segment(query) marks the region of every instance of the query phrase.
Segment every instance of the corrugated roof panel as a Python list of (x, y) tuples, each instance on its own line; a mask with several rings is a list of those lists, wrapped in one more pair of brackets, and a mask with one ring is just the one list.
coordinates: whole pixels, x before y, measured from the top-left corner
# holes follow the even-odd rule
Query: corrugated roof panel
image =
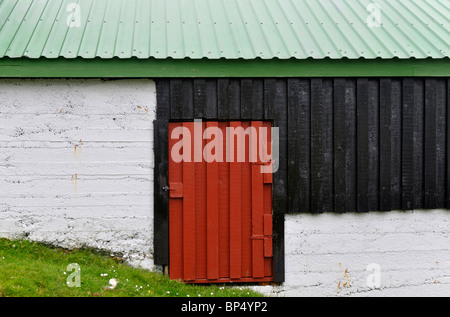
[(107, 1), (98, 1), (94, 0), (90, 9), (90, 13), (86, 14), (87, 20), (83, 33), (84, 34), (79, 45), (78, 55), (84, 58), (94, 58), (97, 56), (98, 46), (100, 39), (101, 34), (104, 24), (104, 14), (106, 10)]
[(216, 35), (216, 43), (218, 48), (216, 54), (217, 57), (222, 57), (234, 55), (238, 50), (238, 46), (231, 27), (229, 23), (228, 14), (225, 7), (222, 2), (217, 2), (217, 6), (208, 2), (209, 9), (211, 14), (211, 19), (213, 22), (214, 31)]
[[(121, 12), (123, 8), (123, 2), (120, 0), (109, 0), (103, 17), (103, 24), (98, 44), (97, 51), (96, 55), (102, 58), (110, 58), (115, 57), (115, 51), (118, 29), (119, 31), (119, 27)], [(115, 5), (110, 5), (115, 2)]]
[(262, 28), (263, 23), (267, 23), (267, 21), (258, 19), (256, 15), (251, 1), (241, 1), (237, 0), (238, 10), (242, 19), (245, 24), (243, 28), (246, 32), (248, 36), (249, 41), (251, 45), (251, 50), (249, 53), (253, 56), (264, 57), (273, 56), (270, 46), (264, 32)]
[(294, 27), (291, 25), (290, 20), (285, 8), (283, 8), (283, 4), (287, 4), (289, 2), (287, 1), (280, 3), (280, 6), (272, 7), (267, 4), (268, 0), (264, 0), (265, 6), (265, 10), (271, 17), (273, 27), (268, 27), (266, 23), (264, 32), (273, 32), (271, 37), (276, 37), (279, 42), (277, 45), (272, 45), (277, 48), (277, 53), (279, 53), (281, 58), (298, 57), (302, 55), (306, 55), (306, 52), (298, 36), (295, 31)]
[(138, 7), (136, 1), (129, 2), (125, 0), (122, 0), (122, 8), (116, 38), (115, 50), (114, 55), (122, 58), (126, 58), (135, 54), (133, 46), (134, 42), (135, 31), (141, 27), (136, 25), (136, 19)]
[(19, 37), (14, 37), (14, 40), (10, 43), (9, 49), (13, 52), (17, 52), (18, 55), (26, 55), (26, 52), (28, 44), (33, 35), (42, 13), (44, 10), (47, 2), (30, 2), (29, 0), (30, 5), (28, 9), (18, 30), (17, 29), (17, 33), (22, 35)]
[[(88, 20), (90, 17), (94, 0), (78, 0), (78, 2), (73, 4), (73, 6), (66, 8), (66, 13), (70, 9), (72, 9), (74, 13), (73, 16), (69, 15), (66, 20), (66, 24), (72, 24), (77, 25), (78, 21), (76, 20), (78, 19), (77, 15), (79, 14), (80, 23), (80, 27), (68, 27), (60, 53), (60, 55), (66, 58), (74, 58), (80, 55), (80, 51), (81, 43), (86, 33), (86, 29), (88, 25)], [(85, 8), (87, 14), (81, 14), (81, 8)], [(87, 34), (87, 38), (91, 36), (90, 34)]]
[(38, 57), (42, 54), (56, 19), (56, 17), (60, 9), (60, 5), (56, 5), (48, 7), (49, 3), (47, 1), (47, 5), (43, 11), (39, 21), (36, 25), (33, 35), (28, 43), (26, 50), (24, 55), (28, 57)]
[[(185, 56), (184, 47), (185, 47), (183, 29), (181, 10), (173, 10), (170, 8), (175, 7), (180, 8), (180, 0), (168, 0), (165, 7), (166, 9), (166, 13), (165, 17), (166, 23), (166, 29), (167, 45), (165, 54), (173, 57), (174, 58), (182, 58)], [(194, 32), (195, 24), (191, 28), (190, 32)], [(194, 16), (190, 21), (196, 21)]]
[[(67, 33), (69, 30), (68, 20), (70, 20), (71, 14), (67, 10), (72, 3), (73, 5), (73, 0), (68, 0), (58, 1), (54, 0), (47, 4), (47, 7), (55, 5), (59, 9), (56, 15), (54, 22), (50, 31), (42, 53), (42, 56), (49, 58), (56, 58), (62, 56), (61, 53), (64, 42), (65, 42)], [(32, 58), (40, 56), (38, 56), (28, 56)]]
[(14, 1), (9, 2), (9, 5), (3, 2), (0, 11), (1, 13), (6, 12), (2, 18), (6, 20), (0, 22), (2, 28), (0, 34), (0, 57), (6, 54), (9, 56), (14, 57), (22, 55), (22, 53), (18, 54), (19, 53), (15, 51), (11, 51), (10, 47), (15, 38), (20, 37), (16, 35), (16, 34), (22, 23), (26, 14), (31, 3), (31, 0), (27, 3), (23, 2), (19, 4), (20, 0), (16, 0), (16, 4)]
[(136, 8), (137, 12), (136, 17), (136, 22), (139, 27), (136, 28), (133, 39), (133, 52), (137, 57), (142, 58), (147, 58), (150, 54), (150, 28), (151, 22), (148, 13), (151, 9), (151, 1), (141, 0), (137, 4)]
[(151, 40), (150, 45), (150, 52), (149, 57), (162, 58), (166, 58), (169, 56), (167, 52), (167, 47), (168, 43), (171, 39), (167, 32), (167, 22), (165, 18), (166, 14), (166, 8), (165, 1), (162, 2), (151, 0), (151, 11), (149, 12), (150, 16), (151, 25), (150, 30), (150, 36)]
[(250, 59), (295, 58), (299, 59), (314, 58), (349, 59), (364, 58), (447, 58), (450, 52), (450, 1), (446, 0), (0, 0), (0, 57), (95, 58), (132, 58), (205, 58)]
[(194, 3), (195, 10), (198, 29), (198, 36), (200, 40), (201, 55), (204, 56), (215, 59), (220, 58), (220, 48), (218, 44), (219, 40), (219, 35), (216, 31), (214, 22), (212, 19), (212, 12), (214, 8), (210, 6), (210, 1), (206, 0), (199, 0)]

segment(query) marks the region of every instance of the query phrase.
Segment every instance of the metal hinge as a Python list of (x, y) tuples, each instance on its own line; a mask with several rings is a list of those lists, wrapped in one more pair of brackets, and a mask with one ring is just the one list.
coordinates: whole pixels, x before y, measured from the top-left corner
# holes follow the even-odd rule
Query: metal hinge
[(271, 235), (252, 235), (251, 238), (253, 240), (261, 240), (268, 239), (274, 237)]
[(272, 164), (273, 160), (268, 160), (270, 161), (260, 162), (251, 162), (252, 165), (268, 165)]
[(169, 191), (169, 197), (172, 198), (182, 198), (183, 196), (183, 184), (181, 183), (170, 183), (170, 186), (167, 186), (167, 185), (162, 188), (164, 191)]
[(252, 235), (251, 238), (253, 240), (262, 240), (263, 242), (263, 251), (264, 257), (272, 257), (273, 255), (273, 239), (272, 235)]

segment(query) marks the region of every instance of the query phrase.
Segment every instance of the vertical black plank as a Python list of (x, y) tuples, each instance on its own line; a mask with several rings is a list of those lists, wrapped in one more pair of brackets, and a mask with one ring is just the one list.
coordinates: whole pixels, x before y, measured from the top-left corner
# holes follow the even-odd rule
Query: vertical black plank
[(206, 119), (217, 120), (218, 118), (218, 112), (217, 91), (217, 80), (215, 79), (207, 79), (206, 82), (206, 108), (205, 113)]
[(217, 116), (219, 120), (228, 120), (229, 118), (229, 79), (218, 79), (217, 82)]
[(446, 190), (446, 199), (447, 209), (450, 209), (450, 154), (450, 102), (450, 78), (448, 79), (447, 80), (447, 157), (447, 171), (446, 175), (447, 179)]
[(240, 80), (236, 79), (230, 79), (228, 90), (228, 102), (229, 120), (241, 120), (241, 97), (240, 90), (241, 92)]
[(244, 120), (251, 120), (252, 118), (253, 93), (252, 89), (253, 87), (253, 83), (252, 79), (242, 79), (241, 82), (241, 119)]
[(173, 119), (182, 119), (183, 117), (183, 96), (182, 89), (183, 83), (181, 79), (171, 79), (170, 82), (170, 118)]
[(154, 261), (156, 265), (168, 265), (169, 261), (168, 257), (169, 251), (168, 230), (169, 226), (168, 211), (168, 193), (162, 189), (167, 185), (168, 179), (168, 121), (170, 118), (170, 106), (171, 102), (170, 89), (170, 80), (156, 80), (157, 104), (156, 119), (153, 124), (154, 134), (154, 162), (155, 166), (154, 179), (154, 247)]
[(410, 78), (403, 79), (403, 110), (402, 121), (403, 122), (402, 129), (402, 210), (410, 210), (415, 208), (414, 203), (414, 128), (415, 115), (414, 102), (414, 79)]
[(275, 95), (276, 87), (276, 79), (275, 79), (269, 78), (271, 79), (264, 79), (264, 119), (267, 120), (273, 120), (275, 116)]
[(203, 79), (194, 79), (193, 82), (193, 114), (194, 118), (199, 119), (205, 118), (206, 116), (206, 81)]
[[(213, 119), (217, 119), (218, 116), (217, 111), (217, 89), (216, 80), (206, 79), (193, 79), (193, 108), (194, 118)], [(228, 93), (225, 94), (228, 95)]]
[(154, 175), (154, 244), (154, 261), (156, 265), (169, 265), (169, 224), (168, 213), (169, 207), (168, 196), (168, 192), (162, 188), (168, 185), (168, 120), (154, 120), (154, 158), (155, 162)]
[(275, 97), (276, 111), (274, 114), (274, 119), (273, 126), (279, 128), (279, 167), (277, 172), (273, 176), (273, 204), (274, 212), (285, 213), (288, 211), (288, 193), (287, 157), (288, 149), (287, 147), (288, 143), (287, 136), (288, 125), (287, 102), (287, 81), (281, 79), (276, 81), (275, 90)]
[(279, 128), (279, 166), (278, 170), (273, 176), (273, 198), (274, 228), (275, 237), (274, 238), (274, 280), (277, 282), (283, 282), (285, 278), (285, 260), (284, 237), (284, 215), (288, 210), (288, 186), (287, 163), (288, 144), (287, 137), (288, 130), (287, 95), (287, 81), (281, 79), (276, 81), (274, 97), (276, 108), (274, 115), (273, 126)]
[(347, 177), (346, 169), (347, 161), (346, 153), (347, 147), (346, 143), (347, 141), (347, 129), (346, 125), (347, 121), (346, 114), (346, 79), (335, 79), (334, 83), (334, 147), (334, 207), (336, 212), (347, 212)]
[(446, 115), (447, 117), (446, 108), (446, 83), (445, 79), (438, 78), (436, 84), (436, 169), (437, 167), (436, 176), (436, 208), (445, 208), (445, 198), (446, 180), (445, 176), (446, 172), (446, 133)]
[(240, 93), (240, 80), (236, 79), (217, 79), (217, 118), (220, 120), (241, 120), (240, 103), (241, 98)]
[(402, 206), (401, 188), (402, 168), (401, 164), (402, 156), (401, 157), (402, 145), (401, 139), (402, 133), (402, 79), (392, 79), (391, 82), (391, 210), (400, 210)]
[(289, 212), (301, 212), (299, 213), (309, 212), (310, 208), (310, 148), (311, 144), (310, 135), (310, 85), (308, 79), (288, 79), (288, 175), (289, 201)]
[(380, 206), (379, 211), (391, 211), (391, 115), (391, 96), (392, 92), (391, 85), (391, 79), (383, 78), (380, 81)]
[(333, 163), (332, 159), (333, 151), (333, 138), (332, 138), (333, 124), (332, 81), (327, 79), (312, 79), (311, 82), (311, 212), (317, 213), (333, 211)]
[(356, 133), (356, 126), (357, 122), (356, 109), (356, 79), (347, 79), (345, 89), (345, 110), (346, 132), (346, 146), (345, 150), (346, 156), (346, 163), (345, 167), (346, 173), (346, 208), (347, 212), (354, 212), (358, 209), (356, 208), (357, 188), (357, 166)]
[(325, 119), (325, 123), (323, 132), (325, 137), (324, 140), (324, 149), (325, 147), (324, 156), (324, 169), (325, 173), (324, 178), (324, 192), (325, 200), (324, 211), (334, 211), (334, 173), (333, 158), (334, 154), (333, 149), (333, 119), (334, 113), (333, 90), (333, 79), (323, 79), (323, 83), (322, 87), (324, 92), (323, 104), (324, 108)]
[(263, 80), (261, 79), (253, 79), (252, 86), (252, 104), (251, 119), (254, 120), (263, 120), (264, 116), (264, 89)]
[(285, 260), (284, 237), (284, 214), (289, 210), (288, 201), (288, 177), (287, 172), (288, 138), (288, 101), (287, 80), (265, 79), (263, 81), (264, 120), (269, 120), (273, 122), (273, 128), (278, 128), (279, 132), (279, 164), (278, 169), (273, 176), (273, 213), (274, 239), (274, 282), (283, 282), (285, 278)]
[(368, 187), (369, 175), (368, 171), (369, 165), (369, 128), (368, 130), (369, 123), (368, 84), (368, 80), (360, 78), (361, 79), (357, 79), (357, 211), (361, 212), (365, 212), (369, 211), (369, 196)]
[(274, 279), (274, 282), (279, 283), (285, 282), (285, 229), (285, 217), (284, 213), (274, 213), (273, 218), (273, 228), (274, 232), (273, 243)]
[(369, 211), (375, 211), (379, 210), (379, 79), (369, 79), (368, 84), (368, 133), (368, 173), (369, 177), (368, 182), (368, 205)]
[(177, 119), (175, 120), (183, 119), (188, 120), (193, 118), (194, 114), (193, 80), (186, 80), (174, 79), (170, 81), (171, 107), (171, 119)]
[(436, 198), (436, 190), (437, 160), (436, 156), (437, 148), (437, 140), (436, 133), (437, 129), (436, 114), (436, 93), (437, 87), (436, 79), (432, 78), (425, 79), (425, 145), (424, 143), (425, 152), (424, 159), (425, 157), (424, 185), (425, 189), (424, 206), (427, 209), (433, 209), (437, 207)]
[(193, 80), (187, 79), (183, 79), (182, 84), (182, 119), (188, 120), (192, 120), (193, 117), (194, 119), (194, 93)]
[(161, 79), (156, 81), (157, 102), (156, 113), (156, 118), (159, 120), (168, 120), (170, 117), (170, 80), (165, 79)]
[(421, 79), (415, 79), (414, 82), (414, 139), (414, 191), (414, 208), (417, 209), (423, 208), (424, 204), (424, 199), (423, 176), (424, 170), (423, 166), (424, 158), (424, 81)]

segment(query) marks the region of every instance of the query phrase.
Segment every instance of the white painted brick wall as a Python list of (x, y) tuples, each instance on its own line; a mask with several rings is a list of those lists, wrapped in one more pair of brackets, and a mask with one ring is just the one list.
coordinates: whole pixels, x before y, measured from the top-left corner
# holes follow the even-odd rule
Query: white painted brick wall
[(122, 254), (132, 264), (153, 269), (152, 251), (153, 247), (153, 121), (155, 116), (156, 98), (155, 83), (150, 80), (128, 80), (106, 81), (96, 79), (78, 80), (41, 79), (15, 80), (1, 79), (0, 85), (0, 233), (2, 237), (17, 238), (26, 237), (31, 240), (47, 242), (64, 247), (72, 248), (86, 246)]
[[(274, 287), (268, 286), (255, 288), (270, 295), (283, 296), (450, 296), (450, 211), (442, 210), (423, 211), (418, 210), (409, 212), (395, 211), (386, 213), (382, 212), (337, 214), (330, 213), (318, 215), (307, 214), (286, 216), (285, 240), (286, 264), (286, 282), (281, 286)], [(379, 289), (368, 288), (367, 279), (374, 271), (366, 271), (370, 263), (377, 263), (381, 269), (381, 284)]]

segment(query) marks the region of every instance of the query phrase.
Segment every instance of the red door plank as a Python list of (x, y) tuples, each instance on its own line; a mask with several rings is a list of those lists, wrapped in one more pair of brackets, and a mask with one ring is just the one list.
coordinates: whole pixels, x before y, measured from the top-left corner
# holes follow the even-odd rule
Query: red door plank
[[(252, 238), (251, 240), (252, 232), (252, 173), (251, 164), (249, 160), (249, 137), (245, 136), (245, 141), (246, 145), (244, 150), (245, 154), (245, 162), (241, 162), (241, 191), (242, 195), (241, 200), (241, 215), (242, 223), (241, 221), (242, 235), (241, 239), (242, 263), (242, 277), (252, 277)], [(241, 127), (246, 130), (250, 127), (250, 122), (241, 122)]]
[[(224, 155), (223, 160), (224, 161), (219, 163), (219, 278), (226, 278), (230, 277), (230, 198), (230, 171), (229, 166)], [(219, 122), (219, 126), (224, 137), (226, 136), (226, 128), (230, 125), (226, 122)], [(226, 142), (223, 142), (223, 153), (225, 156), (226, 150)]]
[[(241, 198), (242, 194), (241, 163), (237, 162), (236, 158), (230, 158), (229, 168), (230, 172), (229, 179), (229, 188), (230, 196), (229, 194), (230, 208), (230, 275), (231, 279), (238, 279), (242, 277), (241, 269), (242, 257), (242, 220), (241, 211), (242, 207)], [(231, 122), (229, 127), (235, 128), (240, 126), (240, 122)], [(234, 153), (237, 153), (237, 144), (235, 143)]]
[[(195, 164), (193, 161), (194, 153), (194, 148), (191, 146), (191, 161), (183, 161), (183, 218), (183, 258), (184, 280), (195, 280), (195, 235), (196, 231), (195, 222)], [(183, 127), (187, 127), (191, 133), (190, 134), (190, 144), (193, 145), (194, 133), (194, 122), (189, 122), (187, 123), (183, 123)], [(189, 140), (185, 141), (189, 143)]]
[[(252, 234), (254, 238), (252, 241), (252, 251), (253, 277), (259, 278), (264, 276), (264, 240), (260, 238), (263, 236), (263, 214), (264, 210), (263, 189), (263, 175), (261, 172), (261, 164), (252, 164), (252, 173), (251, 177), (252, 183), (252, 194), (251, 198), (252, 206)], [(252, 122), (252, 127), (255, 127), (257, 132), (262, 126), (262, 122)], [(259, 157), (257, 163), (261, 163)]]
[(264, 214), (263, 219), (263, 225), (264, 231), (263, 231), (265, 236), (270, 236), (273, 234), (272, 221), (272, 214)]
[[(218, 162), (215, 160), (211, 161), (211, 155), (210, 157), (207, 150), (205, 150), (204, 155), (207, 162), (206, 164), (207, 168), (207, 195), (206, 199), (207, 203), (207, 279), (218, 279), (219, 275), (219, 222), (218, 213), (219, 205), (218, 207), (219, 195), (218, 187), (219, 175)], [(205, 125), (209, 128), (218, 128), (218, 122), (209, 122)], [(214, 155), (218, 150), (216, 146), (211, 154)], [(209, 142), (215, 142), (213, 139)], [(212, 138), (218, 137), (216, 135)]]
[[(266, 130), (266, 138), (262, 154), (263, 155), (262, 160), (264, 162), (271, 162), (272, 158), (272, 141), (271, 130), (271, 126), (270, 122), (265, 122), (264, 121), (263, 126)], [(269, 172), (271, 173), (264, 173), (263, 178), (264, 176), (264, 183), (267, 184), (272, 184), (273, 180), (273, 173)]]
[[(171, 279), (181, 279), (190, 283), (198, 283), (270, 281), (273, 277), (272, 226), (272, 176), (261, 173), (262, 163), (268, 160), (271, 139), (270, 122), (248, 122), (203, 122), (200, 129), (195, 129), (195, 122), (169, 123), (169, 137), (177, 126), (186, 128), (190, 132), (176, 139), (169, 139), (169, 154), (175, 145), (180, 148), (180, 140), (183, 136), (183, 150), (190, 151), (183, 154), (184, 161), (179, 163), (169, 156), (169, 182), (170, 186), (169, 203), (169, 237), (170, 275)], [(215, 139), (215, 135), (206, 140), (194, 140), (195, 136), (204, 135), (205, 129), (219, 126), (223, 136), (227, 138), (226, 128), (242, 128), (245, 133), (245, 142), (235, 140), (233, 150), (235, 157), (221, 162), (208, 160), (217, 153), (218, 147), (212, 151), (207, 145), (216, 144), (225, 154), (227, 149), (227, 141), (211, 143)], [(265, 149), (259, 144), (259, 132), (261, 127), (267, 127), (267, 140)], [(244, 143), (245, 162), (238, 161), (238, 145)], [(249, 133), (258, 133), (250, 145)], [(257, 161), (253, 161), (254, 157), (250, 157), (250, 152), (257, 153)], [(202, 162), (198, 158), (200, 144), (202, 151)]]
[(264, 258), (268, 258), (272, 257), (272, 214), (264, 214), (264, 237), (265, 235), (264, 244)]
[[(264, 184), (264, 215), (265, 219), (264, 228), (264, 235), (273, 235), (272, 229), (273, 225), (272, 210), (272, 184)], [(265, 276), (273, 276), (273, 238), (264, 241), (265, 255), (264, 253)]]
[[(196, 279), (207, 279), (207, 248), (206, 243), (207, 239), (206, 228), (207, 223), (206, 206), (206, 165), (204, 162), (196, 160), (195, 163), (195, 200), (196, 212), (195, 210), (196, 220), (195, 224), (196, 232), (196, 243), (195, 248), (196, 254), (195, 259), (196, 275)], [(201, 136), (206, 126), (204, 121), (199, 135)], [(201, 143), (200, 153), (201, 152), (206, 142), (204, 139)]]
[[(264, 235), (269, 236), (273, 235), (272, 229), (273, 225), (272, 214), (272, 180), (273, 173), (264, 173), (264, 186), (263, 190), (264, 200)], [(271, 237), (264, 240), (264, 274), (267, 278), (273, 276), (273, 240)], [(272, 153), (271, 149), (272, 143), (272, 139), (271, 122), (264, 122), (263, 125), (267, 130), (267, 148), (263, 155), (269, 155), (264, 157), (264, 161), (268, 161), (272, 160)]]
[(273, 275), (273, 239), (271, 236), (270, 238), (266, 238), (264, 241), (264, 276), (267, 277), (272, 277)]
[[(171, 279), (183, 279), (183, 239), (182, 235), (183, 229), (182, 215), (183, 207), (183, 199), (170, 199), (169, 204), (169, 273)], [(182, 163), (175, 163), (170, 154), (169, 156), (169, 183), (182, 183)], [(171, 139), (172, 132), (179, 124), (169, 123), (169, 150), (179, 141), (175, 139)]]

